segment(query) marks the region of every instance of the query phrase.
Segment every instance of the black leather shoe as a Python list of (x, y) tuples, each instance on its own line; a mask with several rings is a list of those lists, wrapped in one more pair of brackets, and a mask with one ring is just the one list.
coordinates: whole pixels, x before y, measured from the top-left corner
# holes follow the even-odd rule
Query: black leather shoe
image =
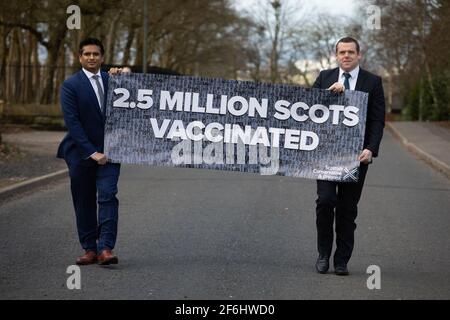
[(347, 270), (347, 265), (338, 265), (336, 266), (335, 267), (335, 274), (337, 275), (344, 276), (349, 275), (348, 268)]
[(327, 272), (329, 268), (329, 256), (323, 255), (319, 255), (319, 256), (316, 263), (316, 268), (317, 272), (323, 274), (327, 273)]

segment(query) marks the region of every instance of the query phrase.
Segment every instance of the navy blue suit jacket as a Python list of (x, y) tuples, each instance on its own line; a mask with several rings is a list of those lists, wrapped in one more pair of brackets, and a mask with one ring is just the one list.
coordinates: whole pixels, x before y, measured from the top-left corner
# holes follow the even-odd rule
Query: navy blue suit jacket
[[(355, 88), (355, 90), (369, 93), (365, 134), (363, 148), (372, 151), (373, 157), (377, 157), (385, 123), (385, 100), (381, 77), (360, 68)], [(339, 74), (339, 68), (332, 69), (321, 71), (312, 88), (326, 89), (336, 82), (338, 82)]]
[[(68, 164), (77, 164), (82, 163), (86, 165), (95, 165), (95, 161), (89, 158), (93, 153), (98, 152), (103, 153), (104, 142), (105, 106), (102, 107), (103, 112), (100, 110), (97, 97), (90, 81), (81, 69), (62, 83), (61, 89), (60, 100), (65, 122), (68, 132), (60, 144), (57, 153), (57, 158), (64, 158)], [(108, 73), (101, 72), (103, 82), (105, 97), (104, 101), (106, 101), (106, 94), (108, 90)]]

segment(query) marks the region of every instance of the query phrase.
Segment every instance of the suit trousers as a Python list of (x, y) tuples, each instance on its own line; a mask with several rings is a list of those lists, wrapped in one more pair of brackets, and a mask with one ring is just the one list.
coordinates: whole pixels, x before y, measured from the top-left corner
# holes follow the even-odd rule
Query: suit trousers
[(335, 221), (336, 243), (336, 250), (334, 256), (334, 266), (338, 265), (347, 264), (351, 257), (354, 245), (354, 232), (356, 228), (355, 220), (357, 216), (357, 205), (360, 199), (366, 174), (368, 169), (368, 165), (360, 164), (359, 177), (358, 182), (337, 182), (317, 180), (317, 187), (316, 214), (317, 238), (318, 251), (320, 255), (331, 256), (334, 236), (333, 227)]
[[(118, 210), (119, 202), (116, 196), (118, 189), (117, 185), (120, 172), (120, 164), (108, 163), (104, 165), (85, 165), (79, 163), (74, 165), (68, 164), (71, 184), (71, 190), (76, 216), (77, 229), (80, 243), (84, 250), (91, 250), (99, 253), (105, 249), (113, 249), (117, 238), (118, 214)], [(98, 205), (98, 216), (97, 213), (97, 203)]]

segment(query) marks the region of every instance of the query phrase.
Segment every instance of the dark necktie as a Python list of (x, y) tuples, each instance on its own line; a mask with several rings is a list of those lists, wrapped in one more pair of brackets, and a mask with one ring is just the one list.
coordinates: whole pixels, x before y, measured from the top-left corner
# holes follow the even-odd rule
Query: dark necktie
[(101, 85), (99, 81), (99, 76), (97, 75), (92, 76), (92, 77), (95, 81), (97, 88), (100, 99), (100, 109), (103, 110), (104, 102), (104, 92)]
[(348, 73), (343, 73), (344, 77), (345, 77), (344, 86), (346, 90), (350, 90), (350, 87), (349, 78), (352, 76)]

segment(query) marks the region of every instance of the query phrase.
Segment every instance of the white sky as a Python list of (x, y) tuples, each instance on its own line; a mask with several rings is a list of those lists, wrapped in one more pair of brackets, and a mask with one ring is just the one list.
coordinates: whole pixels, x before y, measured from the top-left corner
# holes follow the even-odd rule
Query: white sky
[[(314, 8), (314, 12), (319, 13), (330, 13), (336, 15), (346, 15), (351, 16), (355, 15), (357, 7), (358, 1), (352, 0), (296, 0), (292, 0), (289, 2), (295, 6), (297, 2), (310, 9)], [(260, 3), (266, 2), (268, 0), (234, 0), (235, 5), (237, 9), (250, 9)]]

